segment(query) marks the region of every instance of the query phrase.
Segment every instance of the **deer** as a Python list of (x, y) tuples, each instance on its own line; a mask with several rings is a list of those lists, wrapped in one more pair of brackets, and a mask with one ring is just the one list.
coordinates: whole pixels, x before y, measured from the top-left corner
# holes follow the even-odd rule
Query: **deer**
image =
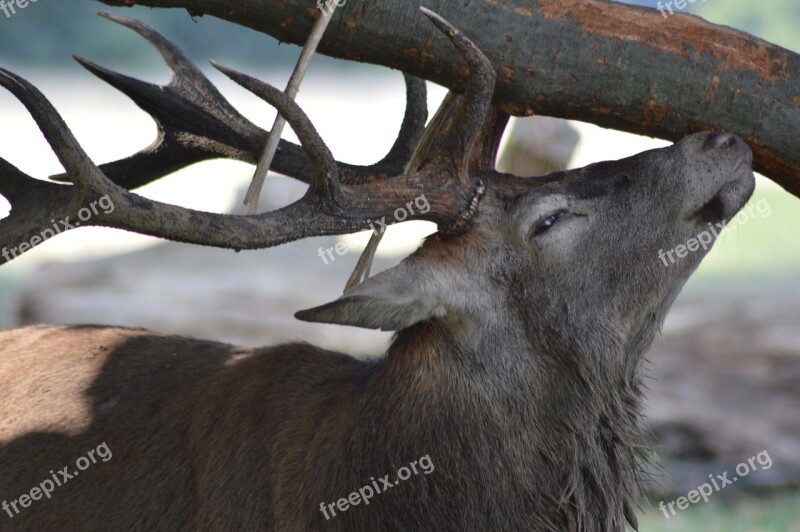
[(11, 215), (0, 221), (2, 242), (18, 250), (53, 220), (66, 219), (106, 195), (115, 207), (99, 212), (86, 223), (128, 230), (164, 239), (237, 250), (269, 247), (308, 237), (359, 231), (423, 194), (431, 208), (408, 217), (436, 222), (438, 230), (398, 265), (370, 276), (370, 253), (365, 253), (341, 298), (295, 314), (301, 320), (395, 332), (383, 356), (367, 361), (300, 342), (257, 349), (119, 327), (37, 325), (0, 332), (0, 518), (3, 530), (477, 530), (614, 531), (634, 527), (652, 456), (642, 422), (645, 354), (679, 292), (711, 246), (704, 246), (667, 266), (658, 257), (714, 224), (728, 222), (747, 202), (755, 188), (750, 147), (732, 132), (696, 132), (669, 146), (536, 178), (504, 174), (493, 167), (508, 116), (493, 101), (496, 74), (490, 60), (461, 32), (434, 12), (421, 8), (433, 37), (448, 38), (465, 63), (461, 85), (453, 87), (428, 123), (424, 82), (406, 74), (407, 109), (396, 141), (385, 158), (369, 167), (337, 162), (299, 105), (274, 87), (221, 65), (213, 66), (275, 107), (297, 134), (301, 145), (282, 140), (271, 169), (309, 184), (308, 193), (295, 203), (272, 212), (237, 216), (199, 212), (151, 200), (130, 191), (190, 164), (219, 156), (255, 163), (267, 134), (238, 113), (177, 47), (143, 23), (111, 13), (102, 16), (140, 33), (164, 57), (174, 76), (167, 86), (151, 85), (77, 58), (90, 71), (127, 94), (158, 122), (158, 140), (132, 157), (98, 166), (91, 161), (48, 100), (29, 81), (0, 69), (0, 83), (26, 106), (67, 172), (47, 181), (34, 179), (0, 158), (0, 192), (12, 205)]

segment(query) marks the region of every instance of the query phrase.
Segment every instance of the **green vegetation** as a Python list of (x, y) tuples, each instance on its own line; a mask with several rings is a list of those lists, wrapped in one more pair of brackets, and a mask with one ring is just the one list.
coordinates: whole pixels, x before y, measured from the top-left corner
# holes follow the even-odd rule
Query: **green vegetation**
[[(98, 63), (138, 74), (137, 69), (164, 68), (159, 57), (142, 38), (130, 30), (96, 16), (97, 11), (110, 11), (142, 20), (178, 44), (192, 59), (202, 66), (212, 58), (236, 68), (281, 69), (290, 72), (299, 54), (299, 48), (292, 45), (280, 45), (277, 40), (264, 34), (211, 17), (192, 17), (183, 9), (111, 8), (95, 1), (45, 2), (32, 3), (9, 18), (0, 11), (0, 66), (24, 72), (26, 68), (54, 68), (84, 73), (83, 69), (72, 60), (72, 54), (77, 54)], [(315, 59), (315, 64), (332, 64), (334, 60), (321, 57)]]
[(694, 4), (696, 13), (714, 23), (723, 24), (742, 30), (794, 51), (800, 50), (800, 36), (797, 31), (797, 24), (800, 19), (800, 4), (795, 0), (771, 0), (767, 3), (754, 2), (750, 0), (705, 0)]
[(800, 532), (800, 493), (778, 495), (768, 498), (745, 497), (729, 501), (721, 500), (710, 500), (707, 504), (700, 503), (692, 505), (687, 509), (668, 519), (657, 509), (657, 500), (653, 507), (639, 516), (639, 529), (644, 532)]
[(797, 234), (800, 229), (800, 199), (775, 186), (765, 183), (758, 187), (753, 197), (743, 211), (747, 214), (748, 208), (752, 215), (740, 224), (732, 223), (724, 230), (720, 239), (701, 265), (695, 277), (697, 282), (701, 282), (711, 277), (731, 276), (766, 277), (797, 275), (800, 270), (800, 247)]

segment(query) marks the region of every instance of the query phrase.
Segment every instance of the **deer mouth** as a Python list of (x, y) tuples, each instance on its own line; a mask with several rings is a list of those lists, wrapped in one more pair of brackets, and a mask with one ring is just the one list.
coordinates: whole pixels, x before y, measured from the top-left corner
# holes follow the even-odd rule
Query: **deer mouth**
[(721, 186), (713, 196), (686, 218), (697, 220), (702, 223), (728, 221), (745, 205), (752, 195), (755, 188), (755, 179), (751, 165), (752, 159), (743, 158), (734, 170), (735, 177)]

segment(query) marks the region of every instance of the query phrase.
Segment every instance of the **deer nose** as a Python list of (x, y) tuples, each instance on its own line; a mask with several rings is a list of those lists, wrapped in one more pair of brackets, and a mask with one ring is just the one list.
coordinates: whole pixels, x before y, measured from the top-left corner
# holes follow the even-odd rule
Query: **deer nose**
[(731, 133), (722, 133), (718, 134), (710, 134), (706, 139), (703, 145), (703, 150), (705, 151), (717, 149), (724, 149), (736, 146), (740, 141), (737, 136)]

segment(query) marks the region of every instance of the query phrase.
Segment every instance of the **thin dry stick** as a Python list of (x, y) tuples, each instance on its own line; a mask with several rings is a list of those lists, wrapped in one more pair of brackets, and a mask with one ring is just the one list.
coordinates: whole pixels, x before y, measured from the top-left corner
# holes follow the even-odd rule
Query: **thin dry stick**
[[(439, 132), (443, 126), (453, 107), (458, 100), (458, 96), (451, 91), (447, 94), (440, 108), (424, 131), (404, 169), (404, 175), (417, 171), (421, 168), (423, 159), (427, 153), (433, 141), (435, 134)], [(345, 293), (369, 278), (372, 264), (378, 248), (385, 234), (386, 228), (382, 227), (372, 232), (370, 239), (345, 286)], [(425, 8), (419, 8), (425, 12)]]
[[(320, 4), (320, 15), (314, 25), (301, 53), (300, 57), (286, 88), (285, 93), (291, 99), (295, 99), (301, 83), (312, 58), (337, 6), (337, 0), (328, 0), (323, 8)], [(253, 214), (257, 211), (259, 197), (271, 164), (276, 152), (286, 122), (279, 112), (269, 134), (244, 201), (248, 214)]]
[(369, 241), (358, 261), (356, 267), (347, 282), (344, 291), (345, 293), (369, 278), (372, 264), (378, 247), (385, 233), (385, 228), (381, 228), (373, 231)]

